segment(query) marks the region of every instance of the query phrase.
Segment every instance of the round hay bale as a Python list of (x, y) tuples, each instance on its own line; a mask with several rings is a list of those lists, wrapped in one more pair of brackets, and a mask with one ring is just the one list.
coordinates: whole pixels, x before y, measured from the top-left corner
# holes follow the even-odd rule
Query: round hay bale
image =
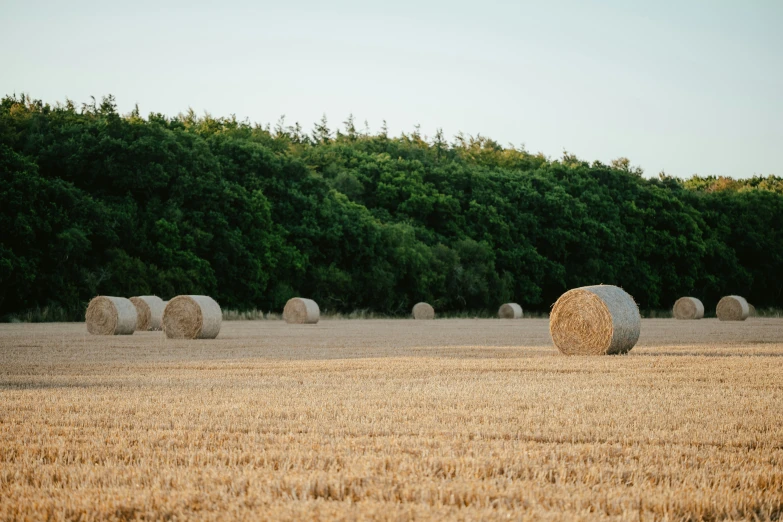
[(168, 338), (177, 339), (215, 339), (220, 331), (222, 319), (222, 311), (217, 302), (209, 296), (195, 295), (181, 295), (170, 300), (163, 311), (162, 328)]
[(97, 296), (91, 300), (87, 308), (85, 317), (88, 333), (95, 335), (130, 335), (136, 330), (137, 318), (137, 312), (130, 300), (121, 297), (105, 296)]
[(640, 332), (640, 315), (636, 304), (631, 296), (619, 287), (608, 285), (599, 285), (572, 289), (561, 296), (554, 305), (550, 317), (550, 334), (555, 345), (563, 353), (569, 355), (588, 355), (623, 354), (631, 350), (638, 340)]
[(136, 328), (139, 331), (149, 331), (160, 330), (162, 321), (163, 311), (166, 304), (163, 300), (156, 296), (136, 296), (129, 299), (137, 309), (138, 317)]
[(673, 315), (675, 319), (687, 320), (700, 319), (704, 317), (704, 308), (703, 304), (699, 299), (692, 297), (680, 297), (675, 303), (673, 307)]
[(318, 323), (320, 316), (320, 310), (316, 302), (309, 299), (296, 297), (288, 300), (284, 308), (283, 317), (286, 322), (290, 324), (314, 324)]
[(498, 317), (502, 319), (518, 319), (523, 317), (523, 311), (520, 305), (516, 303), (506, 303), (501, 306), (498, 311)]
[(757, 312), (755, 306), (749, 303), (748, 302), (749, 313), (748, 317), (757, 317)]
[(431, 320), (435, 318), (435, 311), (433, 307), (429, 304), (425, 302), (420, 302), (413, 306), (412, 310), (413, 318), (417, 320)]
[(746, 320), (749, 314), (749, 306), (747, 302), (742, 296), (730, 295), (722, 298), (719, 302), (716, 309), (716, 314), (719, 320), (724, 321), (742, 321)]

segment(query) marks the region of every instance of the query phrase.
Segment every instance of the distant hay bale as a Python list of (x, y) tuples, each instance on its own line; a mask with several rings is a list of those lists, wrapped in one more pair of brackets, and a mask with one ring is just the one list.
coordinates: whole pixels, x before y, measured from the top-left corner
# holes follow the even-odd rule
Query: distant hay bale
[(222, 319), (222, 311), (217, 302), (209, 296), (197, 295), (180, 295), (170, 300), (163, 311), (162, 328), (168, 338), (177, 339), (215, 339), (220, 331)]
[(675, 319), (687, 320), (700, 319), (704, 317), (704, 308), (703, 304), (699, 299), (692, 297), (680, 297), (675, 303), (673, 307), (673, 315)]
[(750, 312), (748, 303), (742, 296), (730, 295), (722, 298), (719, 302), (716, 309), (716, 314), (719, 320), (724, 321), (742, 321), (746, 320)]
[(429, 304), (425, 302), (420, 302), (413, 306), (412, 312), (414, 319), (419, 320), (430, 320), (435, 318), (435, 311), (433, 307)]
[(87, 308), (85, 317), (88, 333), (95, 335), (130, 335), (135, 331), (137, 322), (137, 312), (130, 300), (121, 297), (105, 296), (97, 296), (91, 300)]
[(561, 296), (554, 305), (550, 317), (550, 334), (555, 345), (563, 353), (569, 355), (586, 355), (623, 354), (631, 350), (639, 339), (641, 319), (638, 308), (632, 297), (619, 287), (608, 285), (598, 285), (572, 289)]
[(283, 315), (284, 320), (290, 324), (314, 324), (318, 323), (320, 316), (320, 310), (317, 303), (311, 299), (295, 297), (288, 300), (284, 308)]
[(163, 311), (166, 304), (163, 300), (156, 296), (136, 296), (129, 299), (137, 309), (138, 317), (136, 328), (139, 331), (145, 331), (160, 330), (162, 321)]
[(748, 317), (757, 317), (757, 312), (755, 306), (749, 303), (748, 302), (749, 313)]
[(516, 303), (507, 303), (502, 305), (499, 309), (498, 314), (499, 318), (506, 319), (518, 319), (523, 317), (523, 311), (520, 305)]

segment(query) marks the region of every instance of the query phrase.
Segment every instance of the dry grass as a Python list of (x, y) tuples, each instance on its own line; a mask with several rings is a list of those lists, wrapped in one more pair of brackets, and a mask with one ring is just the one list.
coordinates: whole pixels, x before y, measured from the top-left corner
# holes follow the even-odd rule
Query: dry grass
[(296, 328), (278, 321), (225, 323), (218, 339), (197, 342), (169, 340), (160, 332), (138, 332), (132, 337), (87, 336), (84, 325), (0, 325), (0, 519), (105, 520), (154, 519), (448, 519), (653, 520), (781, 519), (783, 506), (783, 319), (752, 319), (742, 323), (643, 320), (641, 340), (629, 355), (613, 357), (564, 357), (550, 343), (546, 320), (328, 321)]

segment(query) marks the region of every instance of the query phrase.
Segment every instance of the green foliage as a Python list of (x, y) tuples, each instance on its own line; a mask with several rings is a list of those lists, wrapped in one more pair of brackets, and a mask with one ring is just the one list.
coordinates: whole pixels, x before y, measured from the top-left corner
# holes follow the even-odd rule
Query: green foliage
[(783, 291), (783, 179), (772, 176), (745, 180), (699, 176), (683, 182), (665, 175), (649, 180), (625, 158), (592, 165), (567, 153), (557, 161), (481, 137), (458, 136), (450, 145), (440, 131), (430, 143), (417, 131), (397, 138), (358, 130), (351, 115), (335, 133), (323, 117), (310, 136), (281, 118), (273, 130), (226, 118), (186, 114), (171, 118), (156, 114), (119, 116), (112, 96), (77, 108), (71, 102), (53, 107), (25, 97), (4, 97), (0, 106), (0, 316), (27, 310), (65, 309), (78, 316), (91, 296), (98, 294), (131, 295), (155, 293), (165, 298), (184, 293), (210, 293), (226, 308), (279, 310), (292, 295), (314, 297), (326, 313), (406, 314), (417, 300), (431, 301), (440, 312), (456, 314), (492, 310), (505, 301), (517, 301), (527, 309), (545, 311), (566, 289), (600, 282), (626, 287), (644, 309), (667, 308), (681, 295), (696, 295), (709, 307), (728, 292), (744, 295), (758, 307), (781, 306)]

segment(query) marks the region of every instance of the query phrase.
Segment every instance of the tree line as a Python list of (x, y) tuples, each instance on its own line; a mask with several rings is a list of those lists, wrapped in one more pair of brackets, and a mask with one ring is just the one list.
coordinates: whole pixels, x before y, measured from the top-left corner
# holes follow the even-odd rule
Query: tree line
[(624, 157), (607, 164), (585, 161), (567, 153), (556, 160), (483, 137), (459, 135), (449, 142), (440, 131), (428, 140), (417, 130), (397, 136), (358, 129), (351, 116), (335, 131), (324, 118), (307, 134), (299, 124), (266, 126), (206, 115), (118, 114), (113, 96), (79, 106), (71, 102), (52, 105), (24, 96), (5, 96), (0, 104), (0, 317), (43, 306), (66, 308), (74, 319), (81, 317), (87, 301), (94, 295), (209, 294), (225, 308), (279, 310), (292, 295), (312, 297), (327, 311), (365, 310), (392, 315), (408, 314), (414, 302), (429, 301), (440, 311), (493, 310), (506, 301), (519, 302), (524, 308), (545, 311), (568, 288), (601, 283), (623, 286), (644, 309), (669, 308), (680, 295), (699, 296), (710, 309), (723, 294), (741, 294), (758, 307), (782, 305), (783, 296), (783, 178), (773, 176), (742, 179), (697, 176), (685, 181), (662, 174), (649, 180)]

